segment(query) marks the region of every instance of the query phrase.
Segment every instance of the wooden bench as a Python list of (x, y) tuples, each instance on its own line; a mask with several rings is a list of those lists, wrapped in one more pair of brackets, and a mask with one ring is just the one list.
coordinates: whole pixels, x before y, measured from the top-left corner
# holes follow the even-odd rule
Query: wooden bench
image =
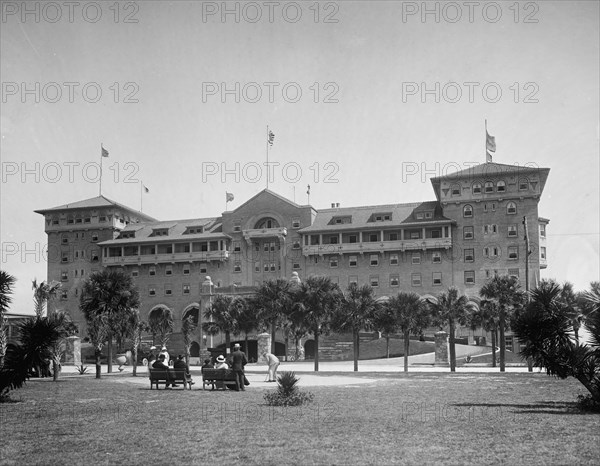
[(216, 389), (220, 388), (227, 389), (226, 385), (235, 385), (235, 374), (233, 370), (229, 369), (221, 369), (203, 368), (201, 369), (203, 380), (203, 389), (206, 389), (206, 385), (212, 385), (211, 389), (215, 390), (215, 382), (223, 382), (221, 388), (218, 383)]
[[(169, 369), (172, 375), (172, 379), (167, 382), (172, 383), (179, 383), (183, 384), (184, 389), (189, 388), (191, 391), (192, 383), (191, 376), (186, 374), (185, 369)], [(159, 384), (164, 384), (166, 389), (167, 379), (167, 371), (163, 369), (157, 369), (149, 368), (149, 372), (150, 386), (152, 390), (154, 383), (157, 390)]]

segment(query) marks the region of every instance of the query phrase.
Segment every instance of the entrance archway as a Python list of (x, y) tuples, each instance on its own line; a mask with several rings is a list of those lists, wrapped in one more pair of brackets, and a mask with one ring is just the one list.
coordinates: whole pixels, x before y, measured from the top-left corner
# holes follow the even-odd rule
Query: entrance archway
[(305, 355), (305, 359), (314, 359), (315, 357), (315, 342), (312, 338), (311, 340), (307, 340), (304, 345)]

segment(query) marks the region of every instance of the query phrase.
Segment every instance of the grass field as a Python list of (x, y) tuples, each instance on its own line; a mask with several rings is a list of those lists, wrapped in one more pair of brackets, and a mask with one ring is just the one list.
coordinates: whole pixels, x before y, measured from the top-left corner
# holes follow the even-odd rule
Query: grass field
[[(266, 389), (251, 385), (246, 392), (216, 392), (197, 390), (150, 390), (145, 377), (142, 384), (132, 383), (130, 374), (105, 377), (100, 380), (85, 376), (65, 377), (57, 382), (42, 379), (28, 382), (27, 387), (12, 394), (22, 402), (0, 404), (1, 464), (359, 464), (596, 464), (600, 455), (600, 415), (579, 413), (575, 405), (576, 394), (585, 392), (575, 380), (558, 380), (536, 373), (475, 374), (420, 373), (416, 374), (350, 373), (345, 376), (379, 379), (373, 384), (305, 387), (316, 395), (311, 407), (284, 409), (264, 406), (263, 395)], [(321, 374), (324, 379), (341, 375)]]

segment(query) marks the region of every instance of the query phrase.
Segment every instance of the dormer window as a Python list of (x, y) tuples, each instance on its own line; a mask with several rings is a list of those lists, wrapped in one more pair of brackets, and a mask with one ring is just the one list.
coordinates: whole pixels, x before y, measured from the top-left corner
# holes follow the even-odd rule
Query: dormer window
[(424, 213), (422, 212), (417, 212), (416, 215), (416, 219), (419, 220), (423, 219), (424, 217)]
[(392, 217), (392, 213), (376, 213), (371, 216), (371, 217), (369, 221), (372, 222), (377, 222), (390, 221)]
[(348, 224), (352, 223), (352, 217), (350, 216), (339, 216), (335, 217), (332, 217), (332, 218), (329, 223), (330, 225), (335, 224), (339, 225), (340, 224)]
[(200, 234), (204, 232), (204, 227), (202, 226), (188, 226), (184, 232), (183, 234)]
[(149, 235), (153, 237), (160, 236), (168, 236), (168, 228), (161, 228), (157, 229), (154, 229), (151, 235)]

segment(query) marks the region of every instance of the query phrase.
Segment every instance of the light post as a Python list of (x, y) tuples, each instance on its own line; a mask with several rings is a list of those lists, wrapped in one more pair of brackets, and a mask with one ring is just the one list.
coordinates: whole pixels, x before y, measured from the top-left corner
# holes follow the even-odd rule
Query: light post
[[(210, 276), (207, 275), (204, 281), (201, 286), (202, 296), (208, 299), (208, 302), (204, 309), (208, 309), (212, 306), (213, 292), (214, 285), (212, 281)], [(212, 333), (209, 337), (209, 348), (213, 348), (213, 336)], [(209, 321), (212, 322), (212, 315)]]
[[(295, 349), (295, 359), (297, 360), (302, 359), (303, 361), (304, 357), (303, 350), (302, 346), (301, 339), (297, 339), (294, 335), (294, 340), (296, 348)], [(292, 291), (295, 291), (299, 289), (301, 284), (301, 280), (298, 273), (294, 271), (289, 281), (290, 281)], [(288, 360), (287, 347), (286, 343), (286, 361)]]

